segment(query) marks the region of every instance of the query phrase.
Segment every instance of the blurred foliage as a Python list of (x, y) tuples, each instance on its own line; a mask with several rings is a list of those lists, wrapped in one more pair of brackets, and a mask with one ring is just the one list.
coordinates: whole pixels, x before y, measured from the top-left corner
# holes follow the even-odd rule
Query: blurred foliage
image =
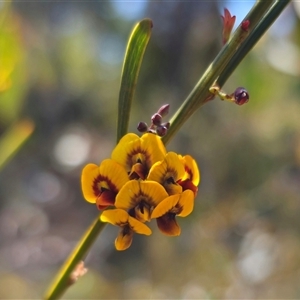
[[(1, 59), (0, 64), (0, 121), (0, 126), (13, 120), (16, 120), (19, 115), (22, 108), (22, 102), (26, 86), (24, 63), (22, 56), (25, 54), (21, 40), (20, 25), (18, 17), (8, 12), (9, 8), (4, 5), (3, 11), (0, 11), (1, 18), (0, 35), (0, 55)], [(5, 4), (8, 6), (9, 2)]]
[[(82, 166), (89, 162), (98, 163), (109, 156), (115, 142), (116, 132), (117, 103), (122, 63), (128, 36), (135, 22), (147, 16), (153, 20), (152, 36), (141, 67), (129, 130), (135, 132), (138, 121), (148, 121), (153, 113), (164, 103), (171, 104), (171, 115), (184, 99), (221, 47), (221, 13), (227, 2), (124, 2), (103, 1), (93, 2), (13, 2), (7, 11), (5, 5), (0, 3), (0, 14), (5, 14), (0, 30), (0, 127), (1, 139), (9, 126), (25, 117), (33, 120), (36, 125), (36, 132), (0, 174), (0, 299), (39, 298), (57, 270), (98, 212), (82, 198), (79, 181)], [(70, 289), (65, 297), (69, 299), (112, 299), (175, 298), (179, 299), (246, 298), (250, 299), (299, 298), (300, 257), (299, 252), (300, 236), (300, 161), (299, 46), (299, 12), (296, 1), (285, 12), (284, 19), (279, 19), (238, 68), (224, 88), (229, 94), (238, 86), (245, 86), (250, 94), (250, 102), (242, 107), (215, 100), (207, 104), (189, 120), (167, 148), (183, 154), (189, 153), (197, 159), (201, 172), (201, 182), (195, 210), (190, 218), (179, 221), (182, 228), (181, 236), (173, 239), (162, 236), (153, 228), (153, 234), (148, 238), (136, 236), (130, 249), (123, 253), (116, 252), (112, 243), (118, 229), (107, 226), (85, 261), (90, 271)], [(231, 14), (246, 14), (239, 5), (237, 12), (230, 3)]]

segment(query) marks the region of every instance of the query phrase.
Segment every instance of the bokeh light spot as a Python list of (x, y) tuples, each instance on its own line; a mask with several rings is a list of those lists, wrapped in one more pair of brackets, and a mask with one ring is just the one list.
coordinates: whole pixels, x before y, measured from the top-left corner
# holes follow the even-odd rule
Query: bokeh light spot
[(62, 135), (58, 140), (55, 146), (54, 151), (54, 155), (58, 163), (63, 166), (71, 168), (74, 168), (82, 164), (86, 159), (89, 153), (90, 149), (90, 142), (87, 138), (80, 134), (75, 132), (73, 133), (67, 133)]

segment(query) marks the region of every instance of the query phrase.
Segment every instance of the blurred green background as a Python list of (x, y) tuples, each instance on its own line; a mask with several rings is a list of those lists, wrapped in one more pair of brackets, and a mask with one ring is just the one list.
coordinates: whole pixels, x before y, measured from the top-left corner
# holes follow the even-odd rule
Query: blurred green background
[[(151, 18), (154, 24), (152, 35), (141, 69), (130, 124), (130, 131), (135, 132), (138, 121), (149, 122), (152, 114), (163, 104), (171, 104), (170, 115), (176, 111), (221, 47), (222, 21), (220, 17), (225, 6), (241, 21), (254, 2), (198, 1), (191, 2), (147, 1), (96, 1), (90, 2), (56, 1), (34, 2), (0, 2), (0, 141), (8, 129), (20, 120), (31, 120), (35, 125), (34, 133), (13, 158), (0, 171), (0, 299), (31, 299), (40, 298), (69, 253), (98, 213), (95, 207), (84, 201), (80, 189), (81, 168), (88, 162), (97, 163), (110, 156), (116, 139), (117, 103), (122, 63), (128, 37), (135, 23), (145, 17)], [(187, 218), (178, 220), (182, 229), (181, 237), (172, 238), (161, 235), (153, 221), (150, 225), (154, 233), (149, 237), (135, 235), (131, 248), (124, 252), (117, 252), (113, 247), (118, 228), (107, 225), (85, 261), (89, 272), (67, 291), (64, 299), (275, 299), (300, 298), (300, 100), (300, 41), (299, 2), (293, 2), (238, 68), (224, 87), (229, 94), (239, 86), (245, 86), (250, 94), (250, 103), (241, 107), (215, 99), (194, 114), (168, 146), (168, 150), (191, 155), (197, 159), (201, 172), (201, 181), (194, 212)]]

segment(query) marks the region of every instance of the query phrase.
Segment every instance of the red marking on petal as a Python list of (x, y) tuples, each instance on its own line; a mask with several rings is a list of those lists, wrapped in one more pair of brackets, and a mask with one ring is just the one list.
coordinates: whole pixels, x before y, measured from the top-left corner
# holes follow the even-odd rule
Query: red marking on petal
[[(104, 176), (100, 174), (94, 179), (93, 186), (92, 186), (95, 196), (98, 197), (102, 194), (103, 190), (102, 189), (101, 182), (106, 182), (109, 188), (109, 190), (113, 191), (115, 194), (118, 193), (118, 190), (115, 184), (106, 176)], [(107, 190), (106, 186), (105, 189)]]
[(96, 204), (99, 210), (102, 210), (110, 206), (113, 206), (115, 202), (116, 193), (115, 193), (112, 191), (108, 190), (104, 190), (98, 198), (97, 196), (96, 203)]
[(187, 179), (183, 181), (178, 181), (177, 183), (182, 186), (183, 191), (188, 189), (194, 192), (195, 197), (197, 196), (198, 188), (198, 187), (193, 184), (191, 180)]
[[(147, 150), (140, 148), (142, 147), (136, 147), (138, 148), (134, 148), (127, 156), (127, 160), (126, 164), (132, 167), (136, 164), (139, 163), (143, 165), (145, 172), (144, 170), (145, 178), (150, 168), (150, 167), (146, 165), (148, 164), (150, 159), (150, 155), (147, 151)], [(139, 156), (136, 160), (134, 157), (135, 155), (139, 155), (138, 154), (142, 155), (143, 160), (143, 162)]]
[(185, 165), (185, 172), (189, 175), (189, 179), (192, 180), (193, 180), (193, 174), (192, 170)]
[(131, 171), (129, 175), (130, 180), (136, 179), (140, 179), (144, 180), (146, 178), (147, 172), (146, 168), (145, 167), (142, 163), (137, 163), (133, 165)]

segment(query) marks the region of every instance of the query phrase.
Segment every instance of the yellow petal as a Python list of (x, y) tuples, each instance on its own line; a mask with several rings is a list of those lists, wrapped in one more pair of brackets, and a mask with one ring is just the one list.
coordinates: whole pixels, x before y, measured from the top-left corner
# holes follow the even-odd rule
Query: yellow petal
[(146, 180), (148, 181), (141, 181), (140, 184), (141, 196), (146, 195), (148, 196), (147, 203), (148, 203), (152, 206), (155, 206), (168, 196), (168, 194), (162, 185), (154, 181), (150, 181)]
[(124, 167), (113, 160), (111, 159), (106, 159), (101, 162), (99, 169), (99, 172), (102, 178), (107, 180), (108, 184), (108, 189), (112, 190), (113, 192), (118, 193), (118, 192), (129, 179), (128, 173)]
[(141, 138), (141, 145), (142, 149), (146, 149), (150, 154), (150, 157), (148, 162), (147, 163), (148, 170), (150, 169), (152, 165), (158, 161), (162, 160), (166, 154), (166, 150), (164, 145), (160, 137), (159, 138), (156, 134), (150, 133), (145, 133)]
[(200, 172), (196, 162), (190, 155), (184, 155), (186, 156), (182, 157), (183, 165), (184, 163), (186, 173), (182, 180), (183, 181), (186, 179), (190, 179), (195, 186), (199, 186), (198, 185), (200, 181)]
[(159, 183), (152, 181), (146, 181), (132, 180), (127, 182), (119, 192), (116, 197), (115, 205), (117, 208), (126, 209), (124, 210), (130, 209), (136, 206), (142, 202), (146, 203), (151, 206), (155, 206), (165, 198), (169, 195), (167, 193), (165, 190)]
[(137, 134), (129, 133), (122, 137), (122, 138), (116, 146), (113, 151), (111, 157), (113, 160), (124, 166), (127, 172), (130, 172), (133, 164), (137, 162), (132, 163), (131, 159), (132, 152), (136, 150), (134, 149), (139, 149), (141, 143), (140, 138)]
[(178, 202), (178, 206), (181, 208), (181, 212), (177, 214), (177, 215), (181, 217), (185, 217), (189, 215), (193, 210), (194, 206), (194, 195), (193, 191), (189, 190), (185, 190), (180, 196), (180, 198)]
[(185, 172), (184, 166), (177, 153), (173, 152), (168, 152), (165, 157), (165, 160), (167, 164), (168, 168), (168, 173), (169, 171), (171, 175), (172, 173), (175, 182), (182, 178), (184, 176)]
[(135, 232), (139, 234), (150, 235), (151, 235), (152, 232), (150, 228), (143, 223), (130, 216), (128, 220), (130, 228)]
[(165, 188), (169, 195), (173, 195), (180, 194), (182, 191), (182, 186), (178, 185), (180, 184), (174, 183), (176, 184), (170, 183), (168, 183), (164, 185)]
[(181, 195), (173, 195), (166, 198), (157, 205), (152, 212), (151, 217), (151, 219), (156, 218), (158, 218), (166, 214), (174, 208), (177, 204), (179, 200), (180, 196)]
[(167, 214), (157, 219), (156, 219), (158, 227), (163, 234), (170, 236), (179, 236), (181, 232), (181, 230), (175, 219), (175, 215), (173, 214)]
[(99, 168), (97, 165), (93, 164), (87, 164), (82, 171), (81, 180), (81, 184), (83, 195), (86, 201), (90, 202), (91, 203), (95, 203), (97, 198), (100, 193), (98, 188), (97, 185), (97, 179), (99, 176)]
[[(94, 203), (98, 202), (100, 209), (105, 208), (104, 203), (99, 197), (100, 197), (104, 189), (112, 191), (116, 195), (121, 187), (126, 183), (129, 179), (128, 175), (125, 169), (120, 165), (114, 161), (110, 159), (106, 159), (101, 163), (99, 167), (94, 164), (89, 164), (85, 166), (82, 172), (81, 180), (81, 184), (84, 198), (90, 203)], [(110, 200), (110, 205), (114, 203), (114, 195)]]
[(151, 220), (150, 216), (151, 214), (152, 206), (144, 202), (141, 202), (141, 203), (134, 207), (134, 214), (132, 214), (137, 220), (144, 223), (144, 222), (148, 222)]
[(174, 183), (184, 176), (185, 172), (184, 166), (182, 162), (178, 156), (175, 152), (168, 152), (164, 158), (163, 161), (158, 162), (153, 165), (150, 170), (147, 179), (156, 181), (162, 184), (164, 184), (168, 179), (173, 178)]
[(167, 191), (169, 195), (177, 194), (182, 192), (182, 188), (176, 182), (184, 176), (185, 171), (182, 159), (174, 152), (168, 152), (165, 157), (163, 161), (158, 162), (152, 166), (150, 170), (148, 175), (147, 180), (151, 180), (156, 181), (163, 185)]
[(189, 215), (192, 211), (194, 206), (194, 195), (193, 191), (189, 190), (185, 190), (183, 193), (175, 195), (170, 196), (165, 199), (156, 206), (153, 210), (151, 215), (151, 219), (161, 217), (169, 213), (180, 216), (181, 217), (185, 217)]
[(102, 222), (106, 222), (112, 224), (112, 225), (123, 226), (128, 223), (128, 220), (129, 216), (127, 212), (127, 211), (120, 209), (111, 209), (103, 211), (100, 217), (100, 219)]
[(123, 228), (122, 228), (117, 237), (115, 240), (115, 246), (116, 250), (121, 251), (128, 249), (132, 243), (133, 235), (133, 231), (127, 226)]
[(163, 159), (165, 155), (166, 151), (164, 146), (160, 138), (154, 134), (149, 133), (145, 134), (140, 138), (136, 135), (131, 132), (123, 137), (115, 148), (112, 153), (111, 158), (125, 167), (127, 172), (131, 172), (132, 167), (137, 163), (141, 163), (145, 169), (145, 176), (148, 172), (152, 165), (156, 162)]

